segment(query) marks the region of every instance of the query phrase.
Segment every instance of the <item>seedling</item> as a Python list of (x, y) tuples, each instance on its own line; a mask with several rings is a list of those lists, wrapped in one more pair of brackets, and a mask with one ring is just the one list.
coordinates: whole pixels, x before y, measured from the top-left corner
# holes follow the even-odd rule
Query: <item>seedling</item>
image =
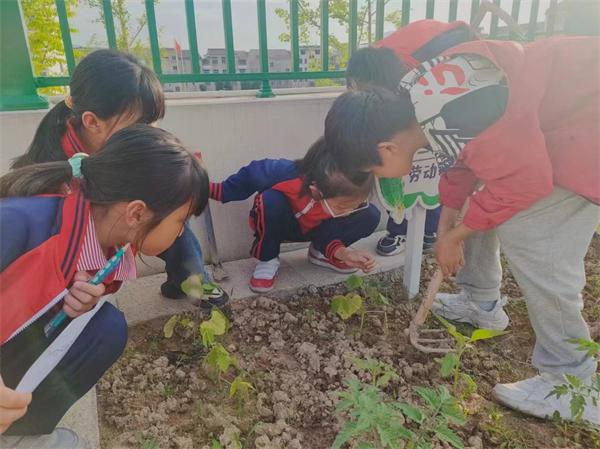
[(400, 377), (392, 366), (384, 362), (369, 358), (363, 359), (353, 357), (352, 362), (357, 368), (368, 371), (371, 376), (371, 384), (376, 387), (381, 388), (386, 387), (392, 379), (397, 379)]
[(195, 274), (188, 277), (181, 285), (181, 290), (188, 296), (195, 299), (200, 300), (208, 300), (211, 294), (212, 294), (219, 290), (219, 286), (212, 282), (205, 282), (203, 274)]
[(355, 315), (359, 315), (361, 319), (360, 326), (360, 331), (362, 331), (365, 317), (369, 311), (366, 307), (368, 303), (382, 307), (384, 316), (384, 327), (385, 333), (387, 333), (388, 325), (387, 307), (389, 306), (390, 302), (375, 286), (366, 284), (363, 278), (352, 274), (346, 281), (346, 285), (350, 291), (347, 295), (336, 295), (332, 300), (331, 307), (331, 311), (339, 316), (342, 320), (346, 321)]
[[(570, 408), (573, 419), (577, 422), (581, 422), (587, 405), (599, 406), (600, 402), (600, 374), (596, 373), (592, 376), (590, 384), (585, 383), (575, 376), (567, 374), (564, 375), (566, 383), (555, 387), (547, 397), (554, 396), (558, 398), (562, 396), (570, 396)], [(600, 344), (593, 341), (582, 339), (574, 339), (569, 342), (577, 346), (577, 350), (586, 352), (588, 356), (600, 362)]]
[(211, 318), (201, 323), (199, 329), (203, 344), (206, 348), (210, 348), (215, 342), (215, 337), (224, 335), (228, 330), (230, 326), (229, 320), (227, 318), (221, 311), (214, 307), (211, 312)]
[(478, 341), (492, 338), (508, 333), (505, 331), (500, 331), (485, 329), (475, 329), (469, 338), (459, 332), (456, 327), (443, 318), (436, 315), (436, 317), (445, 328), (455, 341), (455, 351), (447, 354), (442, 359), (437, 359), (440, 364), (440, 375), (445, 378), (453, 376), (453, 394), (458, 395), (460, 390), (461, 398), (467, 398), (476, 391), (477, 385), (473, 378), (467, 374), (460, 371), (462, 357), (466, 350), (473, 347), (473, 344)]
[(181, 317), (178, 315), (173, 315), (165, 324), (163, 328), (163, 333), (166, 339), (172, 338), (172, 337), (176, 329), (181, 329), (184, 333), (184, 338), (188, 338), (189, 336), (193, 335), (193, 331), (195, 326), (195, 322), (191, 319), (187, 317)]
[(256, 391), (254, 387), (250, 382), (246, 381), (242, 375), (238, 375), (233, 381), (230, 385), (229, 394), (230, 399), (235, 397), (237, 401), (238, 414), (241, 415), (242, 410), (245, 403), (248, 399), (250, 391)]
[(216, 379), (219, 384), (220, 382), (221, 376), (228, 371), (231, 366), (238, 367), (237, 359), (229, 354), (229, 352), (219, 343), (215, 343), (205, 358), (205, 363), (217, 373)]
[[(364, 384), (356, 379), (347, 379), (344, 383), (347, 387), (345, 391), (336, 393), (340, 400), (336, 407), (337, 413), (349, 414), (350, 419), (345, 423), (335, 439), (331, 449), (339, 449), (347, 442), (354, 443), (353, 447), (364, 449), (429, 449), (433, 448), (432, 439), (436, 437), (458, 449), (463, 449), (464, 445), (460, 437), (448, 427), (452, 424), (463, 425), (466, 419), (445, 387), (440, 387), (436, 390), (416, 386), (415, 391), (421, 398), (424, 404), (420, 406), (386, 399), (380, 389), (374, 385)], [(414, 423), (414, 431), (402, 424), (403, 421)]]

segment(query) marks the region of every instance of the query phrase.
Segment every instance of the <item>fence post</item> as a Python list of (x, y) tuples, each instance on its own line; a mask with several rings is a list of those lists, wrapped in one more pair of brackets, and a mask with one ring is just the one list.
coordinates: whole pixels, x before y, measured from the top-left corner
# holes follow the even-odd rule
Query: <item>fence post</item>
[[(261, 72), (265, 74), (269, 72), (269, 62), (267, 38), (266, 4), (265, 0), (257, 0), (257, 5), (259, 44), (260, 62)], [(261, 82), (261, 87), (257, 95), (258, 98), (269, 98), (275, 96), (272, 90), (268, 79), (263, 79)]]
[(0, 66), (0, 111), (43, 109), (48, 108), (49, 104), (43, 97), (39, 96), (37, 92), (30, 60), (24, 28), (21, 18), (18, 0), (1, 0), (0, 5), (0, 53), (1, 57)]

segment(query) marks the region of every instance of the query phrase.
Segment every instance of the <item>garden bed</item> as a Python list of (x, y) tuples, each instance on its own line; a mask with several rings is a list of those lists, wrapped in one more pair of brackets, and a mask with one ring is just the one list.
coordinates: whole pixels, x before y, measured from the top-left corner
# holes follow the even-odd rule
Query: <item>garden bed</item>
[[(285, 299), (259, 298), (234, 302), (228, 314), (232, 321), (231, 329), (218, 340), (238, 362), (239, 368), (231, 368), (219, 378), (203, 361), (206, 353), (198, 332), (198, 324), (209, 317), (205, 312), (189, 314), (168, 340), (163, 334), (164, 318), (130, 328), (130, 339), (124, 355), (97, 385), (103, 448), (137, 447), (147, 449), (169, 448), (228, 449), (322, 449), (331, 447), (346, 418), (335, 413), (336, 392), (345, 389), (344, 379), (355, 378), (367, 383), (372, 380), (367, 371), (356, 367), (356, 359), (371, 359), (390, 364), (399, 375), (382, 388), (387, 396), (419, 404), (414, 386), (436, 387), (452, 382), (441, 377), (435, 358), (415, 351), (404, 332), (418, 303), (405, 300), (399, 273), (392, 272), (369, 277), (368, 281), (392, 301), (385, 318), (382, 307), (369, 306), (362, 331), (358, 315), (344, 321), (330, 311), (331, 298), (348, 290), (344, 284), (321, 289), (310, 286)], [(515, 381), (536, 374), (529, 362), (533, 341), (524, 301), (510, 274), (506, 269), (502, 291), (509, 296), (510, 333), (477, 344), (463, 359), (463, 371), (473, 377), (478, 391), (461, 403), (467, 418), (465, 425), (451, 427), (464, 441), (466, 448), (600, 448), (600, 434), (580, 426), (530, 418), (497, 405), (490, 399), (494, 383)], [(586, 259), (588, 283), (584, 292), (586, 317), (591, 324), (600, 322), (600, 236), (596, 235)], [(238, 374), (254, 386), (246, 397), (230, 397), (230, 384)], [(427, 283), (434, 270), (433, 260), (428, 257), (424, 264), (423, 284)], [(450, 448), (449, 443), (433, 438), (432, 448)], [(414, 430), (419, 427), (407, 423), (407, 427)], [(444, 290), (451, 291), (451, 286), (444, 284)]]

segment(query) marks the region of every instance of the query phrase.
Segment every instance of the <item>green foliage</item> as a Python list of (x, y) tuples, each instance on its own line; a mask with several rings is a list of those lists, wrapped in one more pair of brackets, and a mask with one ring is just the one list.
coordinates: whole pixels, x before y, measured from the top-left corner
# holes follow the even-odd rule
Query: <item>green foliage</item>
[(140, 448), (141, 449), (160, 449), (160, 446), (158, 441), (151, 437), (143, 437), (143, 435), (139, 434), (138, 437), (138, 441)]
[[(554, 396), (558, 398), (565, 396), (570, 396), (570, 409), (573, 419), (577, 422), (581, 422), (586, 405), (600, 406), (600, 374), (596, 373), (592, 376), (590, 383), (585, 383), (575, 376), (567, 374), (564, 375), (566, 383), (557, 386), (549, 393), (547, 397)], [(600, 344), (590, 340), (578, 339), (569, 340), (570, 343), (577, 345), (576, 349), (586, 353), (588, 357), (591, 357), (600, 362)]]
[[(67, 71), (66, 60), (58, 18), (55, 0), (20, 0), (23, 17), (27, 32), (31, 61), (34, 74), (38, 76), (43, 75), (48, 75), (54, 72), (66, 75)], [(68, 18), (73, 18), (74, 10), (79, 0), (66, 0), (65, 5)], [(65, 88), (43, 88), (39, 91), (49, 95), (64, 94)], [(77, 33), (77, 29), (70, 27), (71, 33)]]
[(347, 280), (345, 282), (346, 285), (349, 289), (354, 290), (358, 289), (364, 286), (365, 283), (363, 278), (353, 274), (353, 275), (349, 276)]
[(251, 390), (255, 390), (254, 386), (249, 382), (245, 381), (242, 376), (237, 376), (231, 384), (230, 386), (229, 395), (230, 398), (237, 397), (246, 398)]
[[(299, 27), (299, 40), (301, 44), (306, 45), (310, 44), (314, 37), (320, 33), (321, 24), (320, 19), (320, 6), (308, 0), (299, 0), (298, 5)], [(368, 0), (360, 5), (357, 16), (357, 46), (369, 45), (374, 42), (375, 36), (374, 32), (376, 11), (375, 0)], [(349, 58), (348, 44), (329, 34), (329, 47), (330, 59), (329, 70), (337, 69), (345, 67)], [(349, 29), (349, 3), (345, 0), (329, 0), (329, 20), (337, 22), (340, 26), (344, 27), (347, 34)], [(282, 42), (290, 42), (290, 14), (288, 8), (276, 8), (275, 12), (284, 22), (288, 31), (280, 34), (278, 39)], [(393, 24), (395, 28), (401, 27), (401, 11), (395, 10), (387, 13), (384, 18), (385, 22)], [(313, 60), (308, 62), (310, 70), (321, 69), (320, 61)], [(326, 80), (320, 80), (315, 84), (320, 85), (336, 84)], [(392, 0), (384, 0), (386, 5)]]
[(479, 341), (493, 338), (509, 332), (484, 329), (477, 329), (473, 331), (470, 337), (468, 337), (459, 332), (456, 327), (443, 318), (436, 315), (436, 317), (454, 339), (456, 344), (455, 351), (447, 354), (444, 357), (437, 360), (440, 365), (440, 375), (444, 378), (453, 377), (453, 391), (456, 396), (460, 394), (461, 398), (469, 398), (477, 389), (477, 385), (474, 379), (469, 375), (460, 371), (462, 357), (466, 350), (473, 347), (473, 343)]
[(203, 345), (207, 348), (211, 347), (215, 342), (215, 337), (224, 335), (226, 333), (230, 326), (228, 319), (220, 310), (213, 308), (211, 312), (211, 318), (205, 321), (200, 324), (200, 333)]
[(360, 295), (354, 294), (349, 294), (345, 295), (338, 295), (333, 298), (331, 304), (331, 311), (337, 314), (341, 319), (345, 321), (349, 319), (356, 314), (360, 314), (364, 309), (363, 304), (363, 300)]
[(372, 385), (382, 389), (387, 386), (390, 380), (399, 378), (398, 374), (392, 366), (384, 362), (369, 358), (363, 359), (353, 357), (352, 362), (357, 368), (368, 371), (370, 373)]
[[(431, 448), (433, 438), (443, 441), (458, 449), (464, 449), (464, 444), (459, 436), (448, 427), (452, 424), (463, 425), (466, 421), (456, 402), (445, 387), (435, 389), (416, 387), (415, 391), (422, 401), (423, 405), (410, 404), (386, 398), (381, 390), (375, 385), (364, 384), (355, 379), (348, 379), (343, 383), (347, 386), (344, 391), (336, 393), (339, 399), (336, 408), (337, 413), (346, 415), (348, 419), (336, 437), (331, 449), (339, 449), (346, 443), (353, 443), (357, 448), (422, 449)], [(414, 429), (407, 427), (412, 422)]]
[(237, 360), (232, 356), (229, 353), (220, 343), (215, 343), (209, 352), (206, 356), (205, 360), (208, 366), (212, 368), (217, 372), (219, 376), (225, 373), (232, 366), (237, 367)]
[(204, 300), (208, 299), (210, 295), (220, 288), (214, 282), (204, 282), (203, 275), (199, 274), (189, 276), (181, 285), (181, 290), (188, 296), (195, 299)]
[[(116, 35), (117, 47), (121, 50), (132, 54), (150, 66), (152, 63), (151, 51), (148, 43), (142, 40), (143, 33), (142, 32), (147, 25), (147, 17), (145, 13), (136, 19), (131, 16), (130, 9), (127, 4), (128, 0), (112, 0), (112, 9)], [(104, 8), (103, 10), (102, 0), (82, 0), (98, 12), (95, 22), (105, 25)], [(98, 45), (94, 36), (89, 44), (92, 45)], [(159, 0), (154, 0), (155, 6)]]
[(169, 339), (173, 336), (176, 329), (180, 329), (184, 332), (184, 336), (188, 337), (193, 334), (193, 331), (195, 326), (195, 322), (191, 319), (187, 317), (181, 317), (178, 315), (172, 315), (163, 327), (163, 333), (165, 338)]

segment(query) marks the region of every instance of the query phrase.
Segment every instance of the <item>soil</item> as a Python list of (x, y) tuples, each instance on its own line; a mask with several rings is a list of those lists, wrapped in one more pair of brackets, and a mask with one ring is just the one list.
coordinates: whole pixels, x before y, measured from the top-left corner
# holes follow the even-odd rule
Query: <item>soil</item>
[[(439, 366), (434, 357), (415, 351), (404, 332), (418, 305), (418, 301), (407, 301), (402, 289), (401, 273), (390, 272), (369, 277), (370, 281), (392, 300), (386, 332), (381, 308), (368, 313), (362, 333), (356, 316), (345, 323), (329, 311), (332, 296), (348, 291), (344, 285), (321, 288), (310, 286), (287, 298), (259, 298), (234, 302), (228, 312), (233, 326), (222, 341), (229, 352), (236, 357), (245, 377), (257, 389), (241, 402), (229, 398), (229, 384), (236, 375), (231, 369), (220, 381), (202, 362), (204, 352), (195, 332), (177, 330), (171, 339), (164, 338), (162, 329), (166, 319), (157, 320), (131, 328), (127, 351), (98, 384), (102, 448), (138, 447), (145, 449), (239, 449), (324, 449), (330, 447), (343, 421), (335, 412), (335, 391), (341, 389), (343, 380), (353, 376), (369, 382), (369, 375), (355, 368), (350, 359), (370, 357), (391, 364), (400, 375), (385, 390), (408, 401), (415, 400), (412, 388), (416, 386), (435, 386), (449, 383), (438, 375)], [(468, 417), (467, 425), (455, 429), (471, 449), (500, 448), (509, 449), (544, 448), (551, 449), (600, 448), (600, 433), (576, 425), (536, 419), (505, 409), (492, 401), (491, 390), (497, 382), (511, 382), (536, 374), (529, 361), (534, 339), (521, 293), (506, 265), (502, 292), (510, 298), (507, 309), (511, 319), (510, 333), (479, 344), (464, 357), (464, 370), (476, 380), (479, 390), (464, 404)], [(600, 319), (600, 235), (596, 235), (586, 258), (587, 284), (583, 293), (586, 319), (599, 334)], [(427, 284), (435, 268), (432, 257), (427, 257), (423, 265), (422, 284)], [(205, 311), (187, 315), (197, 324), (208, 317)], [(434, 448), (449, 448), (446, 443), (433, 440)], [(454, 291), (453, 286), (444, 283), (442, 291)]]

